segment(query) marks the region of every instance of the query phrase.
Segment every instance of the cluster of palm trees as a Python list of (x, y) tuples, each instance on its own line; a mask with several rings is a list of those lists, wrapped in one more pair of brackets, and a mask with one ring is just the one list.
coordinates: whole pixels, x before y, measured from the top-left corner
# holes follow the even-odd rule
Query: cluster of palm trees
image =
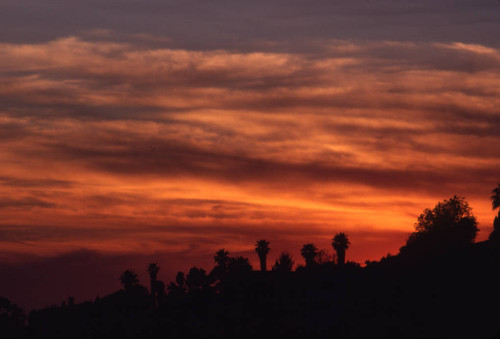
[[(215, 287), (227, 274), (251, 272), (252, 268), (248, 258), (240, 256), (230, 257), (228, 250), (220, 249), (215, 254), (214, 258), (215, 266), (211, 272), (207, 273), (203, 269), (195, 267), (191, 268), (186, 277), (183, 272), (179, 272), (175, 281), (171, 283), (167, 288), (169, 292), (182, 291), (180, 292), (193, 291), (214, 284)], [(346, 252), (351, 244), (347, 233), (340, 232), (333, 237), (331, 243), (336, 255), (329, 255), (326, 250), (320, 250), (312, 243), (307, 243), (302, 246), (300, 253), (305, 262), (305, 268), (317, 267), (334, 264), (341, 266), (346, 264)], [(153, 308), (158, 307), (158, 302), (165, 293), (165, 284), (157, 279), (161, 267), (156, 263), (150, 263), (147, 268), (150, 279), (150, 294)], [(493, 224), (494, 228), (489, 238), (492, 242), (500, 243), (500, 183), (496, 188), (492, 190), (491, 200), (493, 210), (499, 210)], [(260, 264), (260, 271), (267, 272), (267, 258), (270, 251), (270, 242), (261, 238), (255, 244), (255, 251), (258, 256)], [(292, 255), (284, 250), (277, 258), (272, 268), (275, 272), (289, 272), (293, 270), (294, 262)], [(126, 270), (120, 275), (120, 280), (126, 292), (140, 286), (137, 274), (132, 270)]]
[(126, 270), (121, 274), (119, 279), (121, 283), (124, 287), (125, 291), (129, 291), (133, 289), (134, 287), (138, 285), (139, 281), (138, 276), (136, 272), (132, 270)]
[[(216, 280), (226, 272), (248, 271), (252, 269), (248, 259), (240, 256), (236, 257), (230, 257), (229, 252), (224, 249), (220, 249), (215, 254), (214, 259), (216, 266), (208, 276), (203, 269), (194, 268), (189, 272), (188, 276), (193, 276), (189, 279), (182, 277), (181, 281), (201, 281), (204, 279), (208, 281)], [(328, 255), (327, 251), (318, 249), (313, 243), (305, 243), (300, 252), (305, 261), (305, 267), (310, 267), (318, 265), (335, 263), (335, 256)], [(150, 278), (150, 288), (151, 298), (154, 304), (159, 297), (165, 293), (165, 286), (163, 282), (158, 280), (157, 278), (160, 267), (157, 263), (150, 263), (147, 268)], [(344, 265), (346, 262), (346, 252), (350, 245), (349, 239), (347, 233), (339, 232), (333, 238), (331, 244), (336, 254), (336, 265)], [(494, 228), (489, 238), (491, 241), (500, 242), (500, 182), (497, 187), (492, 190), (491, 200), (493, 210), (499, 209), (498, 214), (495, 218), (493, 224)], [(255, 251), (258, 256), (260, 264), (260, 270), (264, 272), (267, 271), (267, 257), (270, 251), (270, 242), (261, 238), (255, 244)], [(292, 255), (285, 251), (280, 253), (272, 268), (273, 271), (293, 271), (294, 261)], [(120, 280), (126, 291), (130, 290), (139, 284), (138, 275), (132, 270), (126, 270), (120, 275)], [(206, 277), (202, 279), (193, 279), (199, 276)], [(194, 287), (198, 284), (191, 283)], [(181, 286), (177, 280), (177, 285)]]
[[(215, 253), (214, 260), (216, 265), (208, 276), (204, 270), (193, 267), (185, 279), (183, 272), (179, 272), (175, 282), (171, 283), (168, 288), (170, 290), (187, 288), (191, 290), (206, 284), (203, 282), (215, 281), (228, 272), (247, 272), (253, 270), (248, 259), (240, 256), (230, 258), (228, 250), (220, 249)], [(306, 267), (311, 267), (317, 265), (334, 262), (334, 257), (328, 255), (326, 251), (320, 250), (312, 243), (304, 244), (301, 250), (301, 254), (305, 261)], [(165, 286), (163, 282), (157, 279), (161, 267), (156, 263), (150, 263), (147, 268), (150, 279), (150, 294), (153, 307), (158, 307), (157, 303), (160, 298), (165, 292)], [(337, 254), (337, 264), (341, 265), (345, 264), (345, 254), (350, 244), (347, 234), (341, 232), (336, 234), (332, 240), (332, 246)], [(293, 270), (294, 262), (292, 256), (289, 252), (283, 251), (276, 260), (272, 270), (279, 272), (289, 272)], [(269, 241), (262, 239), (256, 242), (255, 249), (260, 261), (260, 270), (264, 272), (267, 271), (267, 257), (270, 250)], [(137, 273), (132, 270), (126, 270), (120, 276), (120, 281), (127, 292), (139, 286), (139, 281)]]
[[(158, 307), (157, 302), (161, 296), (165, 294), (165, 286), (163, 282), (157, 279), (158, 274), (160, 270), (160, 266), (156, 263), (150, 263), (147, 268), (147, 271), (150, 277), (150, 290), (151, 300), (153, 307)], [(124, 287), (125, 291), (130, 291), (139, 286), (139, 281), (138, 276), (136, 272), (132, 270), (126, 270), (121, 274), (119, 279)]]
[[(319, 250), (313, 243), (309, 243), (302, 245), (301, 254), (305, 261), (307, 267), (334, 261), (333, 257), (328, 256), (327, 252), (323, 250)], [(335, 235), (332, 240), (332, 246), (337, 254), (337, 264), (341, 265), (345, 264), (345, 254), (350, 245), (350, 242), (346, 233), (340, 232)], [(270, 250), (268, 241), (262, 239), (257, 241), (255, 245), (255, 250), (259, 258), (261, 271), (267, 271), (267, 256)], [(276, 260), (273, 270), (280, 271), (291, 271), (294, 264), (293, 258), (289, 252), (282, 252)]]

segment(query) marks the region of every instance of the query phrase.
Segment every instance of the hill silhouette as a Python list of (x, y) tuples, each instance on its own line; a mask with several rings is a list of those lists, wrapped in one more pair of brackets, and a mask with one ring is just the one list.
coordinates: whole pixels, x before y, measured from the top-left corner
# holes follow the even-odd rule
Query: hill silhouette
[(176, 279), (165, 287), (156, 277), (161, 266), (153, 262), (146, 268), (150, 275), (149, 289), (140, 284), (134, 270), (125, 270), (119, 278), (124, 289), (95, 300), (76, 304), (71, 298), (61, 305), (32, 311), (26, 321), (22, 311), (6, 299), (0, 298), (0, 338), (216, 338), (295, 337), (326, 338), (492, 338), (500, 336), (500, 274), (500, 247), (497, 241), (491, 240), (475, 243), (477, 222), (464, 198), (456, 196), (438, 203), (433, 209), (426, 209), (418, 219), (413, 232), (398, 255), (389, 255), (378, 261), (367, 261), (365, 266), (344, 259), (350, 243), (346, 233), (337, 233), (331, 244), (337, 252), (337, 260), (320, 251), (311, 243), (305, 243), (301, 251), (307, 265), (291, 270), (295, 262), (288, 252), (280, 253), (271, 272), (266, 269), (266, 259), (270, 252), (269, 241), (261, 239), (256, 244), (256, 252), (260, 260), (259, 270), (253, 270), (247, 258), (231, 256), (229, 251), (221, 248), (214, 256), (214, 268), (207, 273), (203, 268), (193, 267), (186, 273), (179, 272)]

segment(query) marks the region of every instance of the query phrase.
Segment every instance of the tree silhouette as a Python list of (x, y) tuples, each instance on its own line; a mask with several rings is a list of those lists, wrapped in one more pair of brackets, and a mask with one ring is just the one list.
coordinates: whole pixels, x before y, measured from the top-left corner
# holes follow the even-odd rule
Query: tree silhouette
[(161, 284), (157, 280), (157, 276), (160, 269), (160, 266), (156, 263), (150, 263), (147, 268), (147, 272), (149, 273), (150, 279), (150, 291), (152, 306), (154, 308), (156, 308), (157, 304), (157, 300), (159, 296), (160, 295), (164, 293), (164, 285), (163, 288), (163, 292), (161, 286)]
[(179, 271), (176, 276), (176, 278), (175, 280), (177, 284), (180, 288), (184, 288), (185, 287), (186, 279), (184, 273), (181, 271)]
[(494, 210), (498, 208), (499, 208), (499, 210), (498, 214), (494, 219), (493, 226), (493, 230), (490, 234), (489, 236), (489, 240), (496, 242), (500, 242), (500, 182), (497, 187), (494, 190), (493, 188), (491, 197), (492, 205), (492, 209)]
[(216, 253), (214, 257), (213, 257), (216, 264), (215, 266), (210, 273), (209, 276), (210, 283), (216, 282), (218, 280), (222, 280), (226, 273), (227, 273), (230, 260), (229, 253), (229, 252), (224, 249), (219, 249)]
[(349, 248), (350, 242), (346, 233), (341, 232), (336, 234), (332, 240), (332, 246), (336, 252), (337, 254), (337, 258), (339, 266), (340, 265), (344, 265), (345, 263), (345, 253), (348, 248)]
[(333, 264), (334, 264), (335, 260), (335, 255), (333, 254), (330, 255), (327, 250), (321, 249), (323, 250), (319, 250), (316, 257), (316, 263), (320, 265)]
[(267, 255), (270, 250), (268, 241), (261, 239), (263, 240), (258, 240), (255, 245), (255, 251), (257, 252), (260, 262), (261, 271), (266, 271), (267, 269), (267, 261), (266, 263)]
[(227, 251), (224, 248), (217, 251), (215, 257), (214, 255), (214, 260), (217, 265), (221, 267), (225, 272), (227, 269), (227, 268), (229, 261), (229, 252)]
[(24, 311), (15, 304), (12, 303), (7, 299), (3, 297), (0, 297), (0, 338), (20, 338), (25, 336), (21, 336), (21, 329), (23, 328), (26, 318)]
[(156, 263), (150, 263), (147, 268), (147, 272), (149, 273), (150, 279), (150, 285), (151, 289), (150, 290), (151, 294), (154, 294), (155, 290), (154, 287), (157, 280), (157, 276), (160, 269), (160, 266)]
[(275, 265), (273, 266), (273, 270), (279, 272), (288, 272), (292, 271), (294, 263), (292, 256), (289, 252), (282, 252), (279, 257), (275, 262)]
[(121, 274), (119, 279), (121, 283), (124, 287), (125, 291), (129, 291), (135, 286), (139, 283), (138, 276), (133, 270), (126, 270)]
[(305, 259), (306, 267), (310, 267), (314, 265), (315, 263), (316, 258), (318, 254), (318, 250), (316, 246), (311, 243), (309, 243), (302, 246), (301, 253), (302, 257)]
[(178, 296), (184, 294), (186, 291), (186, 279), (184, 273), (181, 271), (179, 271), (176, 276), (175, 282), (171, 282), (167, 287), (167, 291), (168, 290), (170, 294), (174, 294)]
[(201, 289), (206, 286), (207, 282), (207, 276), (205, 270), (201, 268), (196, 267), (192, 267), (189, 271), (187, 276), (186, 279), (186, 284), (190, 292), (192, 292)]
[(474, 242), (478, 232), (477, 221), (464, 197), (456, 196), (438, 203), (433, 209), (425, 209), (419, 217), (415, 226), (416, 231), (411, 234), (408, 239), (406, 245), (401, 248), (401, 254), (410, 251), (415, 251), (421, 254), (426, 253), (439, 252), (450, 248), (463, 246)]
[(240, 274), (247, 273), (252, 271), (252, 267), (250, 263), (249, 264), (249, 259), (242, 256), (239, 256), (235, 257), (231, 257), (229, 261), (228, 270), (229, 273), (233, 273)]

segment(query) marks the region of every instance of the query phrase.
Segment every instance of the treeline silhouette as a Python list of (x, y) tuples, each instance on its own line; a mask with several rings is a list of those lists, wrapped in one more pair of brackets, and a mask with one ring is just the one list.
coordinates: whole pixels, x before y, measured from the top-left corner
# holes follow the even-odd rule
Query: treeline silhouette
[(300, 251), (305, 263), (294, 269), (294, 259), (289, 252), (280, 252), (271, 269), (267, 269), (267, 260), (271, 249), (269, 241), (261, 239), (256, 242), (255, 251), (259, 259), (260, 270), (253, 270), (248, 258), (232, 255), (224, 248), (214, 254), (214, 266), (209, 272), (194, 266), (187, 272), (178, 272), (175, 280), (166, 285), (157, 278), (161, 266), (157, 263), (148, 264), (149, 289), (140, 284), (136, 272), (127, 269), (118, 277), (124, 289), (101, 298), (77, 304), (71, 298), (63, 305), (32, 311), (26, 319), (22, 310), (4, 298), (0, 298), (0, 337), (19, 338), (235, 338), (278, 337), (337, 338), (500, 338), (500, 185), (491, 192), (492, 207), (499, 210), (494, 222), (494, 229), (487, 241), (475, 243), (479, 225), (464, 197), (456, 196), (440, 202), (432, 209), (425, 209), (415, 224), (415, 229), (397, 255), (387, 255), (379, 261), (366, 261), (364, 267), (345, 258), (351, 242), (346, 233), (337, 233), (332, 240), (333, 255), (311, 243), (304, 244)]

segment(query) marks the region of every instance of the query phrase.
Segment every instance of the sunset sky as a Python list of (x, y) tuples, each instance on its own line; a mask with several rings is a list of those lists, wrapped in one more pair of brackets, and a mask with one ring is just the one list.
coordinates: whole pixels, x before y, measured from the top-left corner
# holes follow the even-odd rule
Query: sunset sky
[(331, 239), (336, 232), (347, 232), (352, 244), (346, 259), (362, 263), (399, 252), (421, 211), (455, 194), (465, 196), (479, 222), (479, 240), (487, 239), (494, 216), (488, 197), (500, 179), (500, 2), (492, 0), (318, 0), (313, 2), (294, 0), (71, 0), (1, 0), (0, 9), (0, 294), (27, 308), (57, 303), (71, 295), (81, 301), (119, 289), (118, 274), (128, 268), (137, 270), (142, 283), (147, 283), (146, 264), (155, 260), (162, 268), (158, 277), (169, 282), (177, 271), (196, 265), (211, 270), (214, 251), (225, 247), (231, 254), (248, 256), (257, 269), (254, 241), (263, 238), (270, 241), (269, 267), (282, 250), (292, 251), (296, 264), (304, 264), (298, 250), (307, 241), (332, 252)]

